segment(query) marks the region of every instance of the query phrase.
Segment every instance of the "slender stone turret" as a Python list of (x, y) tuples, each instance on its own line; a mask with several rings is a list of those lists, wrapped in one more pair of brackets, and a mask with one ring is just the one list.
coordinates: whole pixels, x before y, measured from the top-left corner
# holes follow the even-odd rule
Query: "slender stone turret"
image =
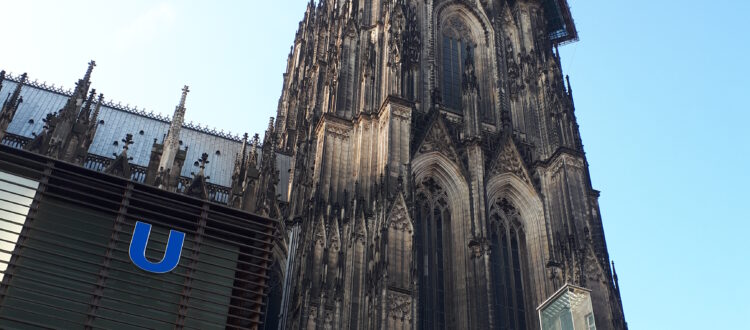
[(69, 161), (72, 155), (68, 152), (71, 150), (71, 144), (77, 144), (78, 141), (70, 141), (73, 136), (72, 132), (79, 114), (82, 108), (91, 84), (90, 80), (93, 69), (97, 64), (93, 60), (89, 62), (87, 70), (83, 78), (76, 83), (76, 87), (73, 93), (68, 99), (64, 107), (59, 110), (55, 119), (56, 125), (50, 127), (50, 140), (48, 150), (41, 152), (47, 155), (56, 158), (61, 158)]
[(180, 132), (184, 122), (186, 98), (190, 88), (187, 85), (182, 88), (182, 93), (179, 104), (176, 106), (169, 129), (162, 144), (155, 139), (152, 149), (151, 156), (147, 170), (146, 179), (146, 184), (151, 184), (166, 190), (176, 191), (178, 187), (178, 181), (187, 153), (187, 146), (181, 150), (180, 147)]
[[(256, 198), (256, 205), (255, 212), (273, 217), (280, 215), (275, 202), (277, 200), (276, 191), (276, 185), (279, 181), (278, 174), (276, 167), (276, 135), (273, 116), (269, 120), (268, 128), (265, 133), (261, 157), (260, 168), (261, 176), (257, 186), (255, 194)], [(258, 148), (254, 146), (254, 151)]]
[(92, 89), (89, 93), (89, 95), (84, 107), (82, 109), (79, 113), (78, 116), (78, 122), (84, 123), (88, 123), (90, 119), (92, 108), (96, 94), (96, 90)]
[(231, 205), (238, 208), (242, 208), (242, 197), (244, 193), (244, 189), (246, 174), (246, 166), (248, 161), (247, 148), (249, 135), (246, 132), (243, 137), (241, 152), (236, 155), (232, 179), (232, 196)]
[[(98, 123), (97, 119), (103, 102), (103, 94), (99, 94), (98, 99), (95, 103), (94, 100), (95, 90), (92, 89), (86, 106), (81, 112), (73, 129), (71, 140), (71, 147), (72, 151), (68, 160), (77, 164), (84, 164), (88, 155), (88, 151), (94, 139), (98, 128)], [(91, 110), (92, 106), (94, 107), (93, 111), (93, 115), (91, 115)]]
[(88, 134), (90, 129), (91, 115), (92, 107), (95, 102), (96, 90), (92, 89), (84, 105), (78, 115), (74, 123), (67, 139), (64, 145), (65, 147), (64, 151), (60, 153), (60, 159), (62, 160), (79, 164), (83, 164), (87, 156), (88, 149), (93, 139), (93, 135), (89, 138)]
[(179, 149), (180, 132), (184, 121), (186, 96), (189, 91), (189, 87), (186, 85), (182, 90), (182, 95), (179, 104), (175, 109), (171, 124), (164, 143), (164, 149), (159, 164), (160, 169), (167, 170), (171, 170), (173, 166), (175, 159)]
[[(59, 111), (58, 115), (62, 121), (76, 118), (82, 107), (88, 93), (91, 84), (90, 80), (93, 69), (97, 64), (93, 60), (89, 62), (87, 70), (83, 78), (76, 83), (76, 87), (73, 93), (69, 98), (64, 108)], [(68, 132), (60, 131), (60, 134), (64, 134)]]

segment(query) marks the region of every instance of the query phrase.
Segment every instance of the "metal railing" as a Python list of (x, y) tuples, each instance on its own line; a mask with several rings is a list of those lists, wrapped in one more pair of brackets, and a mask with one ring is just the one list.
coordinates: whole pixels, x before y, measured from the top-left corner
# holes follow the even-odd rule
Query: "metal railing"
[[(207, 183), (207, 188), (209, 193), (208, 200), (221, 204), (228, 205), (231, 192), (231, 188), (211, 183)], [(114, 159), (107, 157), (89, 153), (86, 158), (83, 164), (84, 168), (100, 172), (104, 172)], [(8, 133), (3, 139), (0, 144), (8, 146), (17, 149), (23, 149), (32, 139), (24, 136)], [(135, 182), (140, 183), (145, 183), (147, 172), (147, 167), (130, 163), (131, 173), (130, 179)], [(193, 179), (189, 177), (181, 176), (178, 180), (178, 192), (183, 193), (185, 189)]]
[(13, 148), (22, 149), (33, 139), (10, 133), (6, 133), (6, 134), (2, 141), (0, 141), (0, 144), (9, 146)]

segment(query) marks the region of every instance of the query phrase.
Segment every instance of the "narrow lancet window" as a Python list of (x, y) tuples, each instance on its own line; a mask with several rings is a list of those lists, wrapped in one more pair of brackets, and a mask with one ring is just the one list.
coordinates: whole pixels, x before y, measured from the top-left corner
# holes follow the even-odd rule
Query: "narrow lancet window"
[(463, 69), (463, 61), (466, 51), (466, 42), (451, 37), (445, 36), (443, 41), (442, 64), (442, 75), (443, 79), (442, 90), (442, 98), (444, 105), (454, 112), (461, 112), (461, 76)]
[(526, 329), (526, 300), (524, 294), (524, 250), (524, 234), (519, 218), (520, 216), (513, 206), (505, 200), (496, 203), (491, 210), (492, 228), (492, 269), (494, 280), (494, 314), (498, 329)]
[(462, 75), (468, 52), (474, 50), (476, 47), (475, 43), (471, 41), (470, 31), (464, 23), (459, 19), (454, 18), (448, 22), (442, 33), (442, 37), (439, 54), (440, 58), (441, 94), (442, 103), (449, 111), (457, 113), (462, 113)]
[(450, 210), (447, 203), (447, 197), (442, 188), (433, 181), (429, 179), (419, 187), (419, 195), (420, 205), (417, 209), (417, 246), (420, 282), (419, 291), (419, 306), (418, 311), (420, 315), (418, 329), (443, 329), (447, 327), (448, 314), (446, 308), (446, 274), (450, 274), (449, 264), (449, 239)]

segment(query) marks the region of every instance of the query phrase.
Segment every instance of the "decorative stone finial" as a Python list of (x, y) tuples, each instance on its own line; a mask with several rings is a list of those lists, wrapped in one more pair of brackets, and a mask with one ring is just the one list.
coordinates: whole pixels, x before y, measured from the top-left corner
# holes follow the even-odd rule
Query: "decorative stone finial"
[(129, 145), (134, 144), (133, 137), (133, 135), (129, 133), (127, 133), (125, 138), (120, 141), (122, 141), (124, 145), (123, 148), (124, 150), (128, 150), (129, 149)]
[(208, 155), (207, 153), (203, 153), (201, 157), (198, 161), (200, 165), (200, 169), (203, 170), (205, 169), (205, 165), (211, 162), (208, 159)]
[(180, 108), (184, 108), (187, 94), (189, 91), (190, 93), (189, 86), (185, 85), (182, 90), (182, 94), (180, 102), (178, 107)]

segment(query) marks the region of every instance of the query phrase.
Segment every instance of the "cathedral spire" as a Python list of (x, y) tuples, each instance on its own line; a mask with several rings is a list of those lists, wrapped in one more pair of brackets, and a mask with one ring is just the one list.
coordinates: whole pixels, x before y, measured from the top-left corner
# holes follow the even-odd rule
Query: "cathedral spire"
[(259, 134), (255, 133), (253, 137), (252, 143), (252, 147), (250, 157), (250, 162), (254, 167), (256, 163), (257, 165), (258, 153), (258, 146), (260, 143)]
[(92, 60), (88, 63), (88, 67), (83, 79), (83, 80), (85, 83), (89, 83), (90, 81), (91, 74), (93, 70), (93, 69), (96, 65), (95, 61), (93, 60)]
[(84, 163), (88, 155), (89, 148), (93, 142), (95, 136), (98, 128), (98, 124), (97, 120), (99, 116), (100, 109), (103, 103), (103, 94), (99, 94), (98, 99), (94, 107), (93, 115), (89, 115), (91, 105), (93, 104), (93, 97), (95, 92), (93, 89), (88, 101), (86, 114), (79, 117), (80, 129), (84, 131), (79, 133), (77, 129), (75, 134), (80, 134), (78, 143), (73, 160), (73, 162), (80, 164)]
[(175, 157), (179, 150), (180, 131), (183, 125), (185, 112), (186, 111), (185, 104), (188, 91), (189, 93), (189, 88), (186, 84), (182, 89), (182, 93), (179, 104), (176, 107), (172, 119), (169, 130), (163, 144), (164, 146), (159, 165), (159, 170), (167, 170), (172, 168), (174, 163)]
[[(4, 137), (9, 125), (13, 119), (18, 108), (23, 101), (23, 99), (20, 95), (23, 84), (27, 81), (27, 74), (23, 72), (13, 92), (4, 102), (0, 111), (0, 142)], [(5, 70), (0, 73), (0, 89), (2, 86), (2, 81), (4, 80)]]
[(96, 90), (92, 89), (89, 93), (88, 100), (87, 98), (86, 104), (78, 115), (78, 121), (81, 122), (87, 122), (90, 120), (92, 105), (94, 102), (94, 98), (96, 94)]
[(88, 68), (83, 78), (79, 80), (76, 84), (76, 88), (68, 103), (71, 107), (66, 106), (64, 115), (69, 116), (75, 116), (82, 105), (83, 101), (86, 97), (91, 83), (90, 84), (91, 75), (93, 70), (96, 65), (95, 61), (91, 60), (88, 64)]
[(97, 120), (99, 116), (100, 109), (103, 103), (104, 96), (100, 93), (94, 109), (93, 115), (89, 118), (88, 116), (87, 119), (88, 119), (87, 124), (88, 124), (87, 131), (85, 138), (85, 142), (83, 148), (87, 152), (90, 145), (92, 143), (98, 127), (98, 123)]
[(49, 147), (45, 150), (39, 152), (51, 157), (65, 159), (69, 160), (71, 156), (70, 152), (72, 148), (71, 143), (75, 144), (78, 141), (72, 141), (74, 134), (72, 134), (74, 127), (77, 123), (77, 120), (90, 86), (90, 82), (91, 74), (95, 65), (95, 61), (90, 61), (86, 72), (83, 78), (78, 80), (76, 87), (73, 93), (68, 99), (64, 107), (57, 112), (57, 118), (54, 119), (55, 125), (49, 128), (50, 137), (49, 142)]
[[(93, 141), (97, 127), (96, 118), (102, 102), (103, 95), (100, 94), (98, 103), (94, 105), (95, 102), (96, 90), (92, 89), (88, 97), (85, 105), (78, 115), (78, 117), (73, 127), (64, 150), (60, 156), (63, 160), (81, 165), (84, 163), (88, 155), (88, 151), (90, 146)], [(91, 116), (92, 107), (94, 107), (94, 117)]]

